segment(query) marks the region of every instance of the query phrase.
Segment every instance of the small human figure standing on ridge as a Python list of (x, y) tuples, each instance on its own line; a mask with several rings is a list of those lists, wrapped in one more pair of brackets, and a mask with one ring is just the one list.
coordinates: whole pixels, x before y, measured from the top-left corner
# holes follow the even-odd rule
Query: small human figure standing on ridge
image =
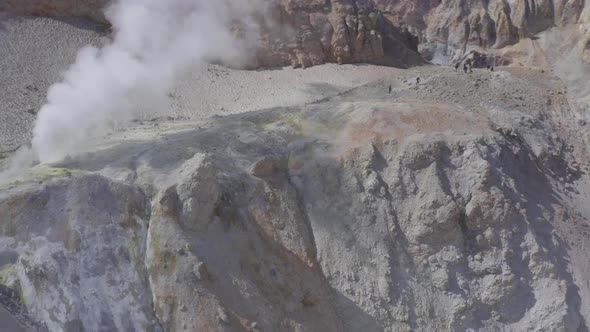
[(420, 77), (417, 77), (416, 80), (416, 85), (419, 85), (420, 81)]
[(460, 65), (460, 64), (461, 63), (457, 62), (454, 67), (455, 67), (455, 71), (457, 71)]
[(391, 83), (388, 88), (388, 93), (391, 94), (392, 90), (392, 88)]

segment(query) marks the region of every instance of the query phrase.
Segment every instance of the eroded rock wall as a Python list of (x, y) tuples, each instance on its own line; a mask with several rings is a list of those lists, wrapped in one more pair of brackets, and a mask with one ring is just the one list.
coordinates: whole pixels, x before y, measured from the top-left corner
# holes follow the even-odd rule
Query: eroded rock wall
[(7, 199), (2, 197), (0, 222), (3, 236), (1, 241), (4, 254), (14, 258), (2, 263), (2, 283), (18, 291), (23, 303), (38, 325), (53, 331), (112, 330), (137, 330), (158, 331), (160, 327), (153, 313), (147, 273), (144, 263), (146, 248), (145, 241), (150, 213), (149, 202), (139, 188), (112, 182), (103, 177), (91, 175), (52, 183), (37, 190), (21, 192)]
[(564, 26), (578, 23), (583, 16), (582, 14), (588, 6), (587, 0), (544, 0), (540, 1), (520, 0), (494, 0), (490, 1), (474, 0), (465, 1), (453, 0), (442, 1), (438, 0), (415, 0), (411, 1), (389, 0), (375, 0), (379, 8), (383, 10), (385, 15), (398, 25), (407, 28), (420, 38), (420, 50), (427, 58), (432, 59), (436, 62), (448, 63), (453, 60), (456, 51), (465, 52), (466, 49), (477, 47), (486, 48), (500, 48), (517, 43), (520, 39), (532, 37), (555, 26)]
[(273, 66), (278, 64), (298, 66), (307, 66), (321, 64), (327, 62), (347, 63), (362, 62), (388, 62), (397, 65), (418, 64), (420, 60), (416, 53), (408, 48), (400, 31), (386, 19), (371, 1), (354, 1), (348, 0), (326, 1), (303, 1), (286, 0), (270, 5), (270, 15), (265, 20), (267, 25), (262, 34), (262, 46), (258, 53), (258, 66)]

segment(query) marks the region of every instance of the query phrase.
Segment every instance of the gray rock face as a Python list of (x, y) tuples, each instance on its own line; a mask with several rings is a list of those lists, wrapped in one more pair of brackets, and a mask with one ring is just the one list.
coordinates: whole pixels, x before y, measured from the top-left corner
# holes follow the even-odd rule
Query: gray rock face
[(16, 257), (3, 265), (4, 280), (11, 280), (10, 285), (19, 290), (30, 315), (49, 330), (67, 330), (71, 331), (90, 330), (159, 330), (158, 324), (153, 314), (144, 261), (146, 248), (145, 241), (149, 216), (149, 203), (139, 189), (112, 182), (100, 176), (90, 175), (56, 181), (36, 189), (15, 194), (1, 203), (2, 250), (4, 254), (13, 253)]
[(270, 14), (265, 21), (260, 48), (258, 54), (258, 66), (291, 65), (295, 67), (315, 65), (330, 62), (345, 63), (368, 62), (387, 62), (395, 65), (404, 66), (421, 63), (419, 56), (407, 46), (401, 33), (386, 19), (371, 1), (364, 0), (360, 1), (341, 0), (335, 1), (303, 1), (285, 0), (271, 7)]
[[(403, 72), (391, 95), (384, 96), (381, 81), (315, 104), (218, 118), (201, 129), (159, 134), (146, 138), (151, 126), (133, 128), (124, 135), (142, 134), (143, 140), (111, 138), (119, 144), (52, 168), (38, 167), (23, 182), (10, 184), (0, 193), (0, 251), (2, 284), (18, 292), (30, 318), (51, 330), (80, 330), (311, 331), (424, 331), (441, 330), (586, 331), (588, 285), (573, 277), (585, 271), (572, 254), (572, 235), (563, 231), (563, 225), (576, 225), (581, 211), (573, 204), (571, 187), (582, 176), (567, 134), (570, 129), (582, 132), (562, 94), (551, 95), (551, 104), (523, 107), (513, 105), (514, 100), (532, 105), (545, 94), (553, 78), (539, 72), (475, 72), (471, 79), (447, 69), (430, 67), (430, 77), (417, 87), (403, 83), (420, 72)], [(473, 88), (472, 79), (491, 91), (489, 102), (474, 94), (448, 97), (461, 99), (461, 105), (444, 101), (446, 93)], [(525, 76), (532, 80), (521, 100)]]
[(384, 14), (398, 25), (406, 27), (420, 38), (420, 51), (428, 58), (440, 62), (450, 62), (440, 57), (453, 57), (452, 51), (463, 51), (467, 48), (500, 48), (517, 43), (520, 39), (532, 37), (538, 33), (549, 29), (555, 26), (563, 26), (578, 23), (588, 3), (584, 0), (544, 0), (540, 1), (520, 0), (496, 0), (488, 1), (476, 0), (462, 1), (416, 0), (412, 1), (390, 0), (375, 0), (378, 7), (383, 10)]

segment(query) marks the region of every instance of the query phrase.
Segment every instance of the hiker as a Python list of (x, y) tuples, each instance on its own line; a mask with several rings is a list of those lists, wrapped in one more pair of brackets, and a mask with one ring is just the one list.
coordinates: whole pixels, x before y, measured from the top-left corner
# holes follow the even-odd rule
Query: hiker
[(490, 70), (493, 72), (494, 72), (494, 67), (492, 66)]
[(458, 61), (455, 65), (455, 71), (457, 71), (460, 65), (460, 64)]
[(466, 74), (468, 70), (471, 74), (472, 73), (472, 69), (473, 65), (472, 59), (467, 59), (465, 62), (464, 71)]
[(491, 67), (488, 63), (487, 68), (487, 70), (490, 70)]
[(416, 80), (416, 85), (419, 85), (420, 81), (420, 77), (417, 77)]
[(464, 63), (463, 69), (464, 73), (467, 73), (468, 69), (467, 65), (465, 64)]
[(388, 93), (391, 94), (392, 90), (392, 88), (391, 83), (388, 88)]

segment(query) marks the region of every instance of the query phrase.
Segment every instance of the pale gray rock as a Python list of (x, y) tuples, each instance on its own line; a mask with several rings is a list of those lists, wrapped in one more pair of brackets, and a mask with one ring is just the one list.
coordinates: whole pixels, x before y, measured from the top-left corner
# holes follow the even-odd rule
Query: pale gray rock
[(464, 54), (473, 49), (501, 48), (515, 44), (521, 40), (529, 38), (538, 38), (537, 34), (551, 29), (556, 26), (561, 27), (574, 25), (585, 20), (583, 14), (590, 4), (585, 0), (543, 0), (539, 1), (523, 0), (452, 0), (448, 1), (428, 0), (405, 1), (401, 0), (375, 0), (377, 7), (383, 11), (384, 15), (398, 26), (406, 29), (419, 39), (419, 51), (430, 60), (439, 63), (450, 64), (456, 61)]
[[(302, 331), (429, 331), (433, 330), (516, 331), (586, 331), (588, 318), (584, 258), (584, 208), (574, 203), (579, 194), (569, 188), (582, 179), (577, 167), (586, 152), (574, 141), (567, 141), (571, 130), (580, 130), (565, 96), (553, 93), (551, 107), (535, 100), (547, 95), (547, 87), (560, 92), (564, 85), (548, 74), (533, 70), (476, 71), (469, 77), (446, 68), (428, 67), (429, 76), (418, 89), (402, 83), (423, 73), (419, 68), (402, 73), (396, 86), (396, 99), (384, 95), (382, 80), (314, 104), (217, 118), (200, 129), (163, 132), (149, 140), (150, 127), (133, 128), (111, 139), (119, 143), (89, 155), (78, 156), (53, 168), (37, 168), (20, 182), (7, 184), (0, 194), (1, 283), (18, 293), (29, 319), (52, 330), (93, 330), (105, 327), (111, 330)], [(489, 90), (489, 103), (475, 94), (458, 95), (461, 105), (440, 97), (471, 88), (476, 79)], [(100, 172), (106, 168), (125, 168), (134, 176), (120, 177), (118, 172)], [(134, 133), (148, 135), (139, 141), (123, 138)], [(515, 100), (531, 106), (513, 107)]]
[(12, 287), (19, 290), (21, 298), (29, 313), (39, 324), (50, 330), (161, 330), (152, 310), (151, 297), (147, 286), (148, 274), (143, 262), (145, 258), (149, 202), (139, 188), (112, 182), (100, 176), (90, 175), (50, 181), (35, 189), (12, 192), (7, 199), (5, 191), (2, 195), (1, 215), (2, 232), (1, 249), (3, 253), (14, 253), (16, 258), (2, 265), (2, 272), (15, 275)]

